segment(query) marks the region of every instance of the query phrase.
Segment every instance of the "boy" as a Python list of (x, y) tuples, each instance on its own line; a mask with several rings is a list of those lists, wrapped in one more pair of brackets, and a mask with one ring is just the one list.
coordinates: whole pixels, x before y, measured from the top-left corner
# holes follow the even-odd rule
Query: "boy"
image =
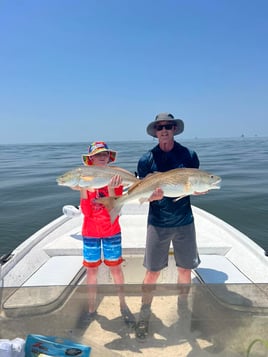
[[(122, 257), (121, 236), (121, 229), (118, 216), (112, 224), (109, 213), (103, 205), (95, 202), (97, 198), (108, 196), (117, 196), (122, 195), (123, 191), (122, 179), (119, 175), (115, 175), (110, 181), (108, 185), (98, 189), (88, 190), (85, 188), (80, 188), (80, 202), (81, 210), (84, 216), (82, 229), (83, 243), (83, 264), (87, 269), (87, 283), (89, 287), (89, 311), (85, 318), (89, 323), (97, 316), (96, 307), (96, 290), (98, 267), (102, 263), (101, 256), (101, 245), (103, 250), (104, 262), (109, 268), (115, 284), (121, 285), (118, 289), (121, 315), (125, 323), (133, 327), (135, 324), (135, 318), (129, 309), (126, 303), (122, 285), (124, 284), (124, 277), (121, 265), (123, 261)], [(84, 165), (96, 165), (104, 167), (116, 159), (116, 152), (109, 149), (105, 142), (100, 141), (91, 143), (89, 146), (87, 154), (82, 155)]]

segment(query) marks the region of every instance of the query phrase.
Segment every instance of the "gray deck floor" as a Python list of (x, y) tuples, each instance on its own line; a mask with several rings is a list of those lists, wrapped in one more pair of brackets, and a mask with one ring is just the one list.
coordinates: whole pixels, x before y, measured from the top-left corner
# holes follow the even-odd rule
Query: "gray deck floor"
[[(152, 307), (152, 314), (150, 322), (149, 336), (145, 342), (136, 341), (134, 329), (127, 327), (122, 320), (119, 309), (119, 302), (114, 285), (98, 285), (98, 314), (96, 320), (86, 327), (80, 322), (87, 309), (87, 285), (82, 285), (76, 288), (70, 299), (58, 309), (48, 314), (38, 314), (7, 318), (0, 314), (0, 338), (11, 338), (20, 337), (24, 338), (31, 333), (56, 336), (69, 338), (76, 342), (83, 343), (92, 347), (92, 353), (90, 357), (119, 356), (165, 356), (189, 357), (210, 356), (229, 357), (246, 356), (246, 350), (251, 342), (257, 338), (267, 339), (267, 328), (268, 316), (257, 316), (251, 313), (247, 313), (229, 309), (218, 303), (208, 289), (200, 284), (191, 288), (190, 295), (190, 310), (188, 314), (181, 316), (177, 306), (178, 291), (175, 284), (168, 285), (160, 284), (155, 289)], [(137, 319), (141, 301), (141, 285), (125, 285), (126, 301)], [(263, 351), (260, 355), (254, 352), (253, 356), (266, 356)], [(24, 291), (37, 288), (28, 288)]]

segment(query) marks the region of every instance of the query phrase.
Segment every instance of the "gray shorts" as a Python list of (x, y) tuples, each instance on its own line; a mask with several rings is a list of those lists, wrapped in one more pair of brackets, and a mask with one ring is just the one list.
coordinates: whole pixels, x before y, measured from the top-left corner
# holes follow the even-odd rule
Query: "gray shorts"
[(168, 266), (168, 261), (170, 244), (172, 243), (174, 251), (174, 257), (176, 262), (176, 266), (187, 269), (194, 269), (199, 265), (200, 261), (197, 248), (196, 240), (195, 227), (194, 222), (188, 225), (177, 227), (159, 227), (148, 225), (146, 247), (143, 266), (150, 271), (159, 271)]

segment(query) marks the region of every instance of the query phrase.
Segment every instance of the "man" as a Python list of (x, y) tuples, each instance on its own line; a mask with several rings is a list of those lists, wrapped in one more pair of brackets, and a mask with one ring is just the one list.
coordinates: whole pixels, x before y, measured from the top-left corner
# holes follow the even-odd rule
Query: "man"
[[(180, 292), (178, 300), (178, 308), (187, 306), (187, 298), (191, 281), (191, 270), (195, 268), (199, 265), (200, 261), (197, 249), (194, 221), (190, 201), (190, 196), (185, 197), (177, 201), (169, 197), (164, 197), (162, 189), (158, 188), (149, 199), (150, 203), (148, 216), (146, 250), (145, 249), (144, 265), (147, 270), (144, 277), (142, 303), (139, 319), (136, 325), (136, 337), (140, 340), (145, 339), (148, 333), (149, 320), (151, 309), (153, 284), (156, 283), (162, 269), (167, 267), (170, 244), (172, 240), (174, 255), (178, 272), (178, 284), (180, 284)], [(142, 178), (154, 172), (164, 172), (176, 168), (199, 168), (199, 160), (197, 154), (193, 151), (181, 145), (174, 140), (174, 136), (183, 132), (184, 128), (184, 122), (180, 119), (174, 119), (173, 114), (161, 113), (156, 116), (155, 120), (147, 126), (147, 133), (153, 137), (158, 138), (158, 144), (142, 156), (139, 161), (137, 169), (139, 177)]]

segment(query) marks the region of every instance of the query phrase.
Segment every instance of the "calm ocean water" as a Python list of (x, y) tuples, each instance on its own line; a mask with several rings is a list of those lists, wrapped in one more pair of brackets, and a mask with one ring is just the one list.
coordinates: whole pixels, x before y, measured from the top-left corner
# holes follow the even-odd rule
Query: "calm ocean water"
[[(62, 214), (62, 206), (66, 204), (79, 204), (79, 193), (57, 185), (55, 181), (56, 177), (68, 170), (81, 165), (81, 154), (86, 152), (87, 143), (67, 143), (69, 144), (0, 145), (0, 195), (1, 199), (0, 228), (0, 256), (10, 251), (41, 227)], [(197, 151), (201, 164), (200, 168), (218, 175), (222, 176), (222, 188), (198, 197), (192, 197), (193, 204), (214, 214), (240, 230), (266, 250), (268, 250), (268, 231), (267, 227), (268, 205), (268, 138), (255, 138), (202, 139), (183, 140), (179, 142)], [(134, 172), (139, 158), (146, 150), (156, 145), (156, 141), (135, 141), (131, 142), (108, 142), (110, 147), (118, 151), (117, 165)]]

